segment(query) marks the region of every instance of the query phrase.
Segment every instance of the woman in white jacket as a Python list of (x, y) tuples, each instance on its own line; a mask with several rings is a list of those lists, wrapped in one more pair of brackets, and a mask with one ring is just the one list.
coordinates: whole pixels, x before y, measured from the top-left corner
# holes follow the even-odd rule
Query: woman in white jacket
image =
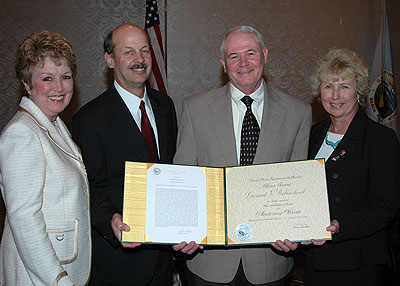
[(6, 216), (4, 230), (0, 247), (0, 285), (12, 286), (17, 285), (86, 285), (89, 278), (91, 253), (88, 184), (85, 168), (79, 150), (72, 140), (69, 132), (59, 115), (68, 105), (73, 93), (73, 80), (76, 70), (76, 60), (71, 45), (60, 34), (45, 31), (34, 33), (20, 44), (17, 51), (15, 66), (17, 77), (23, 84), (27, 92), (27, 96), (22, 97), (18, 111), (4, 129), (0, 137), (0, 186), (6, 209)]

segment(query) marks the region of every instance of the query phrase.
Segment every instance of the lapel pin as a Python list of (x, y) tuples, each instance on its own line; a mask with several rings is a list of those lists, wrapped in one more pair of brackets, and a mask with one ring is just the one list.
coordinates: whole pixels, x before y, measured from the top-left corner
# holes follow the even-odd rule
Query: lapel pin
[(338, 159), (346, 154), (346, 152), (343, 148), (339, 153), (339, 155), (332, 158), (332, 162), (333, 160), (334, 162), (338, 160)]

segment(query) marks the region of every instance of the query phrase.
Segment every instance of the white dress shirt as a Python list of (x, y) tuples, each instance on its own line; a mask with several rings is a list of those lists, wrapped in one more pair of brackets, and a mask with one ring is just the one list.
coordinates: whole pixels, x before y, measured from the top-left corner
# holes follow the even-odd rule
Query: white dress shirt
[[(243, 120), (247, 109), (246, 105), (241, 101), (241, 98), (246, 95), (230, 83), (231, 98), (232, 106), (233, 123), (235, 138), (238, 163), (240, 165), (240, 157), (241, 133)], [(262, 81), (261, 85), (256, 91), (249, 95), (253, 100), (251, 107), (252, 111), (256, 118), (260, 128), (261, 129), (262, 116), (263, 112), (264, 100), (264, 81)]]
[(145, 102), (145, 106), (146, 112), (153, 130), (157, 146), (158, 156), (160, 156), (159, 151), (158, 135), (156, 123), (154, 114), (151, 105), (150, 101), (147, 95), (147, 91), (145, 87), (143, 99), (129, 92), (122, 87), (114, 79), (114, 85), (119, 94), (123, 100), (125, 104), (129, 110), (140, 131), (141, 129), (141, 112), (139, 107), (142, 100)]

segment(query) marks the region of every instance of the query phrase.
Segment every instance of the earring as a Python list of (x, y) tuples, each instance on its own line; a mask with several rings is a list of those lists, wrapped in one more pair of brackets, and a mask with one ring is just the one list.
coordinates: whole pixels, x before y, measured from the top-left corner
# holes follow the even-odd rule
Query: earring
[(358, 105), (360, 103), (360, 99), (358, 97), (357, 101)]

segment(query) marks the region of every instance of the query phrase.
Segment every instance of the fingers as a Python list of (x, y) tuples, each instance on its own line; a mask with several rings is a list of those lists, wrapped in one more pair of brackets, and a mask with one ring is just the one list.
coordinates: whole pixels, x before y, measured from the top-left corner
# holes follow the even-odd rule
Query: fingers
[(129, 232), (130, 231), (130, 227), (126, 224), (124, 223), (122, 223), (117, 226), (118, 230), (126, 232)]
[(326, 241), (324, 239), (323, 241), (319, 241), (312, 239), (312, 244), (317, 245), (315, 246), (320, 246), (324, 244), (325, 244)]
[[(122, 222), (122, 218), (120, 214), (116, 213), (115, 213), (112, 218), (111, 222), (111, 226), (114, 234), (116, 238), (120, 241), (121, 241), (121, 231), (128, 232), (130, 231), (130, 227), (126, 224)], [(137, 242), (133, 242), (135, 243), (121, 243), (121, 245), (125, 248), (133, 248), (137, 247), (141, 245), (141, 243)]]
[(300, 243), (294, 243), (289, 240), (285, 239), (284, 244), (285, 242), (285, 245), (290, 249), (288, 250), (292, 251), (296, 250), (299, 244)]
[(189, 244), (185, 242), (182, 242), (177, 245), (173, 245), (172, 248), (176, 251), (180, 251), (183, 253), (190, 255), (194, 253), (198, 248), (203, 249), (203, 246), (201, 246), (195, 242), (193, 241), (192, 240)]
[(300, 243), (294, 243), (289, 240), (285, 239), (283, 243), (281, 240), (277, 240), (277, 241), (271, 244), (274, 248), (280, 251), (287, 252), (293, 251), (296, 250), (299, 244)]
[(324, 239), (323, 241), (319, 241), (312, 239), (311, 241), (307, 241), (301, 242), (301, 245), (309, 245), (314, 244), (312, 245), (320, 246), (324, 244), (325, 244), (326, 241)]
[(326, 230), (332, 232), (332, 236), (333, 235), (339, 232), (339, 222), (336, 220), (332, 220), (331, 225), (326, 228)]
[(121, 243), (121, 245), (125, 248), (133, 248), (137, 247), (141, 245), (141, 243), (135, 242), (133, 243)]
[(280, 251), (284, 251), (282, 247), (282, 243), (283, 244), (280, 240), (280, 244), (277, 240), (277, 242), (274, 242), (270, 244), (276, 249)]
[[(114, 229), (113, 228), (114, 233), (120, 242), (121, 242), (121, 231), (129, 232), (130, 230), (129, 226), (125, 224), (121, 224), (117, 226), (118, 231), (114, 231)], [(121, 243), (122, 247), (127, 248), (133, 248), (137, 247), (141, 245), (142, 244), (138, 242), (134, 242), (132, 243)]]
[(177, 245), (173, 245), (172, 247), (174, 251), (181, 251), (187, 244), (186, 242), (182, 242)]
[(310, 241), (304, 241), (300, 243), (302, 244), (300, 245), (309, 245), (313, 243)]

